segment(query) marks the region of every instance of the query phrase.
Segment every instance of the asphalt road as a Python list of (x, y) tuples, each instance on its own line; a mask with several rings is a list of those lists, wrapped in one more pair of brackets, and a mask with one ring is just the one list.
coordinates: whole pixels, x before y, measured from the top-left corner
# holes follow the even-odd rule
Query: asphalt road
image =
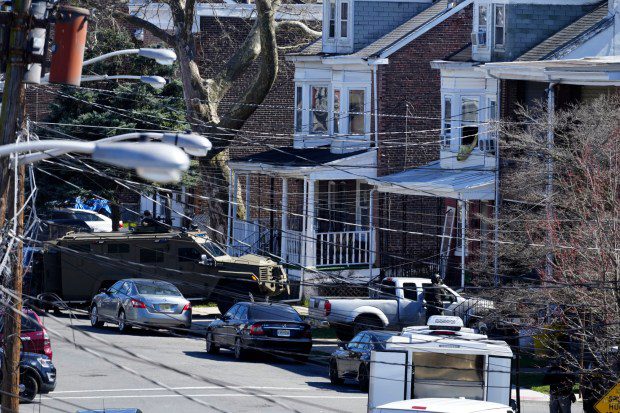
[[(366, 412), (367, 397), (352, 384), (332, 386), (326, 376), (325, 367), (317, 364), (301, 364), (272, 359), (237, 362), (229, 351), (224, 350), (218, 355), (208, 355), (204, 350), (204, 340), (190, 337), (175, 337), (163, 332), (135, 330), (125, 335), (118, 334), (113, 326), (93, 330), (85, 317), (72, 319), (65, 314), (57, 319), (50, 316), (42, 318), (52, 337), (55, 364), (58, 370), (58, 386), (52, 394), (38, 397), (36, 403), (21, 406), (21, 412), (74, 412), (85, 409), (124, 408), (140, 408), (144, 413), (177, 412)], [(546, 403), (529, 401), (522, 404), (523, 413), (547, 413), (549, 409)], [(208, 318), (194, 321), (194, 329), (198, 330), (208, 323)], [(582, 411), (580, 404), (574, 404), (573, 413)]]
[[(365, 412), (367, 397), (352, 385), (337, 387), (330, 385), (324, 366), (274, 360), (239, 362), (225, 349), (217, 356), (208, 355), (204, 350), (204, 339), (170, 336), (164, 333), (136, 330), (127, 335), (118, 334), (113, 326), (93, 330), (86, 318), (72, 320), (66, 315), (55, 320), (50, 316), (42, 318), (52, 337), (53, 360), (58, 370), (58, 386), (52, 394), (37, 397), (37, 403), (20, 407), (22, 412), (75, 411), (87, 408), (92, 409), (136, 407), (145, 412), (199, 412), (214, 411), (237, 412)], [(206, 324), (208, 320), (195, 321), (195, 327)], [(122, 350), (129, 350), (145, 359), (140, 359)], [(64, 342), (53, 333), (59, 334), (71, 342)], [(72, 322), (75, 328), (69, 328)], [(88, 352), (78, 346), (84, 346)], [(92, 334), (94, 338), (84, 334)]]

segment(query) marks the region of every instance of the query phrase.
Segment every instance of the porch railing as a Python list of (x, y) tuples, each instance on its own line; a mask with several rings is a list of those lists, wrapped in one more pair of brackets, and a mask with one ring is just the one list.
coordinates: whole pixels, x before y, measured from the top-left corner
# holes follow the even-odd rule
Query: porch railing
[(282, 245), (285, 245), (285, 249), (282, 257), (285, 263), (289, 264), (300, 265), (302, 264), (302, 250), (303, 246), (302, 241), (302, 233), (300, 232), (288, 230), (290, 231), (283, 233), (283, 240)]
[(371, 262), (372, 256), (370, 245), (370, 231), (346, 231), (344, 232), (333, 232), (317, 233), (317, 252), (316, 263), (317, 267), (321, 266), (344, 265), (366, 265)]

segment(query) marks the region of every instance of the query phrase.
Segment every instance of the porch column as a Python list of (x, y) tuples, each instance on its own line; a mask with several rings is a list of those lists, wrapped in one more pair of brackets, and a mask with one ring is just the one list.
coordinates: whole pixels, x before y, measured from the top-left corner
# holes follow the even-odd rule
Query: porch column
[(467, 205), (465, 200), (460, 200), (461, 206), (461, 288), (465, 288), (465, 258), (467, 249), (466, 240), (466, 226), (467, 214), (466, 216), (467, 209)]
[(369, 239), (368, 246), (369, 250), (368, 252), (370, 276), (372, 280), (372, 269), (375, 261), (375, 257), (376, 250), (375, 246), (374, 221), (373, 223), (374, 211), (374, 202), (373, 198), (376, 190), (372, 189), (369, 194)]
[(288, 262), (287, 253), (287, 243), (288, 235), (287, 237), (288, 227), (288, 178), (282, 178), (282, 191), (281, 232), (281, 250), (280, 255), (283, 262)]
[(308, 179), (307, 202), (307, 225), (306, 241), (307, 245), (306, 252), (306, 267), (316, 267), (316, 239), (315, 216), (315, 185), (316, 181), (313, 179)]
[(230, 211), (229, 218), (230, 225), (229, 226), (229, 238), (228, 251), (230, 255), (232, 248), (232, 246), (234, 243), (233, 237), (235, 237), (234, 228), (237, 216), (237, 204), (238, 182), (238, 175), (231, 170), (231, 180), (229, 198), (229, 207)]
[[(250, 185), (251, 181), (250, 179), (251, 175), (248, 173), (245, 177), (245, 204), (244, 227), (244, 234), (243, 241), (248, 244), (250, 243), (249, 235), (252, 228), (250, 223), (251, 217), (251, 209), (250, 211), (251, 198)], [(246, 245), (248, 248), (248, 253), (252, 253), (251, 248), (254, 246)]]

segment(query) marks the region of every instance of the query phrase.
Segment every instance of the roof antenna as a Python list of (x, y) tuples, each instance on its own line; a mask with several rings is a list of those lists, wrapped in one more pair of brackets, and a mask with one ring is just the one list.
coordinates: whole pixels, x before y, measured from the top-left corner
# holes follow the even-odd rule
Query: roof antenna
[(254, 297), (252, 293), (250, 292), (248, 292), (249, 298), (252, 303), (254, 302)]

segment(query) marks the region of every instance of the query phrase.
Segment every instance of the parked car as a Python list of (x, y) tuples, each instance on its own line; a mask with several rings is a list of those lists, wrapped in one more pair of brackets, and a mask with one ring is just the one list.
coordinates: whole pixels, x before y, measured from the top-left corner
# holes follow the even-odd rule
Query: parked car
[(133, 326), (145, 326), (157, 328), (179, 328), (190, 329), (192, 318), (191, 304), (173, 284), (164, 281), (147, 279), (124, 279), (118, 281), (111, 286), (95, 296), (92, 300), (90, 315), (90, 319), (92, 327), (102, 327), (106, 322), (116, 324), (120, 332), (126, 332)]
[(399, 332), (366, 330), (357, 334), (349, 343), (341, 343), (339, 349), (332, 353), (329, 364), (329, 376), (331, 384), (342, 384), (345, 378), (353, 379), (358, 381), (359, 386), (361, 391), (368, 391), (369, 382), (370, 360), (370, 355), (372, 350), (385, 350), (385, 344), (390, 337), (400, 334)]
[(249, 353), (255, 351), (262, 351), (281, 356), (290, 356), (301, 361), (307, 360), (312, 346), (311, 326), (303, 320), (294, 308), (287, 304), (242, 302), (234, 305), (221, 317), (213, 321), (208, 327), (206, 335), (206, 349), (208, 353), (214, 354), (218, 353), (221, 347), (232, 349), (236, 359), (242, 359)]
[[(23, 350), (27, 352), (35, 353), (44, 355), (52, 359), (53, 353), (51, 345), (50, 337), (47, 331), (43, 326), (42, 322), (38, 315), (32, 309), (24, 309), (25, 316), (22, 315), (22, 325), (20, 338), (22, 342)], [(4, 337), (4, 314), (0, 312), (0, 341), (2, 341)]]
[(65, 208), (52, 211), (51, 216), (51, 220), (75, 220), (84, 221), (88, 227), (92, 229), (93, 232), (112, 232), (112, 220), (108, 217), (91, 210), (87, 210), (71, 208)]
[[(382, 329), (399, 330), (407, 326), (422, 325), (426, 324), (426, 305), (425, 296), (430, 288), (435, 288), (429, 279), (424, 278), (391, 277), (385, 279), (379, 284), (373, 285), (368, 298), (311, 297), (309, 305), (309, 319), (322, 324), (326, 321), (334, 328), (339, 339), (346, 341), (361, 331), (369, 329)], [(479, 316), (493, 307), (493, 303), (487, 300), (475, 299), (466, 299), (445, 285), (441, 285), (443, 306), (445, 315), (453, 315), (461, 317), (468, 326), (479, 320)]]
[[(32, 402), (38, 394), (46, 394), (54, 390), (56, 386), (56, 369), (49, 357), (39, 354), (28, 352), (22, 352), (20, 362), (20, 391), (19, 395), (22, 401)], [(3, 349), (0, 349), (0, 365), (4, 357)], [(0, 368), (0, 383), (2, 380), (2, 372)]]
[(476, 400), (472, 400), (460, 398), (456, 399), (436, 398), (429, 398), (425, 399), (416, 399), (393, 402), (380, 406), (376, 409), (376, 413), (472, 413), (513, 413), (514, 411), (511, 407), (504, 404)]

